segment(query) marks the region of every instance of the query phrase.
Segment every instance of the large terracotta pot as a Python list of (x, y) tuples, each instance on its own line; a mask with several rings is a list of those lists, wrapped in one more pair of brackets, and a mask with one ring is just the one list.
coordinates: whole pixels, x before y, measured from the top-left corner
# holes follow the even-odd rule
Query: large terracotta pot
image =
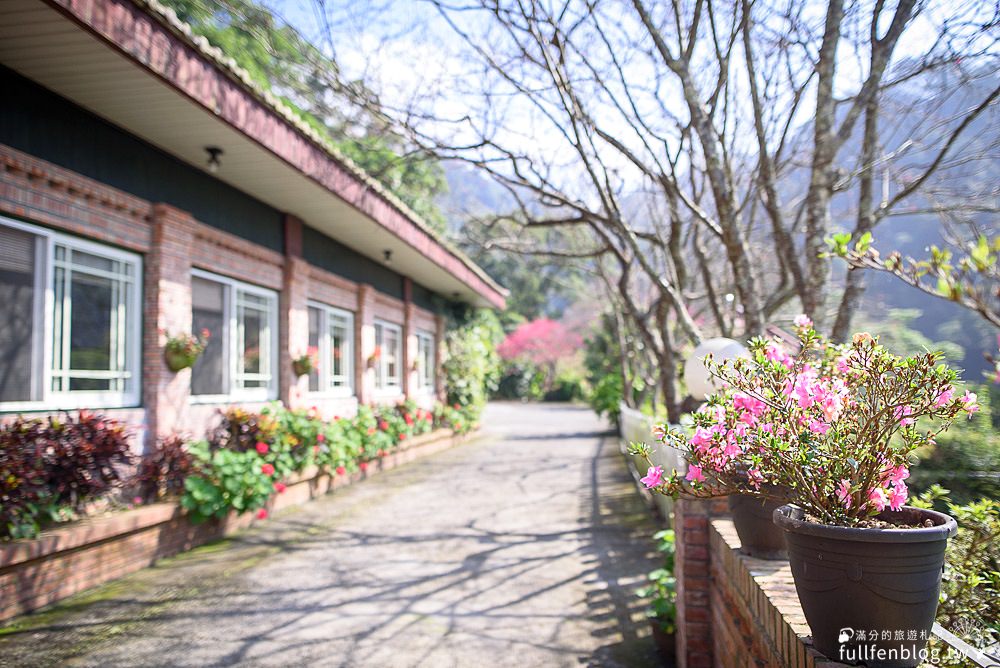
[(749, 556), (764, 559), (787, 559), (784, 531), (773, 523), (773, 513), (783, 503), (775, 500), (758, 498), (749, 495), (735, 494), (728, 497), (729, 508), (736, 530), (741, 542), (741, 552)]
[(904, 507), (900, 512), (884, 513), (880, 518), (911, 525), (924, 525), (929, 519), (931, 526), (912, 529), (849, 528), (819, 524), (805, 520), (801, 508), (785, 504), (774, 511), (773, 520), (785, 533), (790, 564), (798, 596), (811, 630), (815, 648), (831, 659), (848, 663), (863, 663), (870, 668), (908, 668), (919, 665), (935, 616), (947, 540), (957, 531), (957, 522), (949, 516), (935, 511)]

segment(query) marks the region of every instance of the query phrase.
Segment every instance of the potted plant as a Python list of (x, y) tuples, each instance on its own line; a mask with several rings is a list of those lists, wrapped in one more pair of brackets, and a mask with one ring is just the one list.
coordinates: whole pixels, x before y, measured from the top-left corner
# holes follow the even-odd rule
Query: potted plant
[(381, 347), (377, 345), (369, 356), (366, 361), (367, 368), (371, 369), (375, 368), (382, 354)]
[(293, 372), (297, 378), (309, 374), (318, 367), (318, 349), (310, 346), (306, 353), (292, 359), (292, 364)]
[(172, 336), (165, 331), (161, 332), (167, 337), (164, 347), (164, 359), (169, 369), (175, 373), (192, 366), (198, 358), (204, 351), (210, 336), (209, 330), (203, 329), (199, 337), (184, 333)]
[(674, 575), (675, 535), (673, 530), (662, 530), (653, 535), (657, 543), (657, 548), (664, 558), (664, 565), (649, 573), (647, 586), (641, 588), (636, 592), (639, 597), (648, 601), (646, 615), (650, 623), (653, 638), (664, 665), (675, 666), (676, 642), (676, 581)]
[[(682, 449), (689, 464), (687, 474), (658, 475), (653, 488), (662, 493), (706, 496), (737, 491), (768, 499), (777, 487), (787, 503), (774, 512), (774, 521), (784, 531), (795, 585), (817, 649), (831, 658), (875, 666), (917, 666), (934, 618), (947, 539), (956, 532), (956, 521), (942, 513), (905, 506), (910, 452), (930, 443), (960, 415), (978, 410), (975, 394), (960, 395), (954, 385), (956, 373), (940, 363), (940, 353), (927, 353), (905, 358), (890, 353), (869, 334), (856, 334), (849, 345), (835, 345), (818, 335), (807, 317), (795, 319), (801, 347), (793, 356), (761, 337), (750, 341), (752, 357), (719, 364), (706, 362), (726, 389), (712, 396), (695, 418), (695, 430), (691, 436), (661, 427), (659, 439)], [(640, 444), (632, 449), (648, 457), (649, 447)], [(867, 631), (861, 641), (855, 630)]]

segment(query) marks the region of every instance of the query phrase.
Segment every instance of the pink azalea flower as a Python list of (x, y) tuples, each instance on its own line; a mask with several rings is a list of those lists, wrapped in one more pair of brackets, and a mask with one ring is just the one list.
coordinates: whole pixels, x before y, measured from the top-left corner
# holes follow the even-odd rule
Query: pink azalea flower
[(702, 467), (697, 465), (691, 464), (685, 477), (689, 482), (704, 482), (705, 480)]
[(658, 441), (662, 442), (665, 438), (667, 431), (665, 425), (655, 425), (652, 431), (653, 437)]
[(316, 439), (317, 443), (321, 443), (325, 442), (326, 438), (324, 434), (320, 433), (318, 433)]
[(734, 441), (729, 441), (723, 449), (723, 453), (728, 457), (734, 457), (742, 453), (741, 449)]
[(755, 488), (755, 489), (759, 489), (764, 479), (759, 469), (752, 468), (747, 471), (748, 480), (749, 484)]
[(809, 429), (812, 433), (820, 435), (825, 435), (831, 429), (830, 425), (820, 420), (813, 420), (809, 422)]
[(908, 496), (908, 490), (906, 485), (900, 482), (894, 486), (889, 495), (889, 506), (894, 511), (899, 511), (903, 506)]
[(915, 419), (909, 417), (913, 411), (912, 407), (908, 405), (904, 405), (895, 407), (893, 414), (894, 419), (898, 420), (900, 426), (907, 426), (915, 424)]
[(793, 363), (791, 359), (780, 347), (772, 343), (765, 348), (765, 358), (772, 362), (780, 363), (788, 369), (793, 368)]
[(961, 398), (963, 405), (963, 409), (968, 413), (970, 418), (975, 413), (979, 411), (980, 407), (978, 404), (978, 397), (976, 393), (973, 393), (967, 390)]
[(663, 483), (663, 469), (659, 466), (648, 467), (646, 476), (640, 479), (647, 489), (657, 487)]
[(938, 408), (942, 407), (949, 403), (953, 399), (954, 391), (954, 387), (949, 384), (940, 390), (936, 396), (934, 402), (934, 406)]
[(910, 476), (907, 466), (901, 464), (895, 467), (888, 468), (883, 472), (884, 480), (893, 485), (897, 485), (904, 484), (901, 482)]
[(839, 500), (844, 504), (845, 508), (849, 509), (851, 505), (851, 482), (847, 479), (842, 479), (836, 493)]
[(801, 328), (805, 328), (812, 327), (814, 323), (808, 316), (804, 314), (800, 314), (794, 318), (794, 326)]
[(690, 440), (691, 445), (696, 448), (702, 448), (710, 444), (712, 441), (713, 432), (702, 427), (698, 427)]
[(885, 508), (888, 502), (886, 495), (883, 489), (879, 488), (874, 488), (869, 495), (869, 501), (878, 512), (882, 512)]
[(756, 418), (766, 412), (767, 406), (765, 402), (754, 397), (741, 393), (736, 393), (733, 398), (734, 409), (743, 410), (750, 411)]

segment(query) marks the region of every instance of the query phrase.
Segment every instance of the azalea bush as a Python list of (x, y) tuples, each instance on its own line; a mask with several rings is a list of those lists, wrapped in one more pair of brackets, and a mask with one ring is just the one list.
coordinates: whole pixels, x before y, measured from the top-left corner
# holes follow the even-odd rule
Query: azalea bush
[(76, 416), (68, 414), (58, 417), (27, 419), (20, 417), (0, 428), (0, 538), (26, 538), (34, 536), (47, 525), (69, 519), (85, 510), (88, 504), (124, 486), (132, 460), (127, 427), (122, 423), (82, 409)]
[(819, 335), (806, 317), (795, 319), (800, 348), (791, 354), (774, 342), (760, 337), (749, 341), (750, 357), (718, 363), (706, 358), (707, 368), (725, 389), (713, 395), (695, 415), (693, 435), (660, 425), (656, 431), (657, 441), (682, 450), (688, 462), (687, 474), (667, 473), (650, 462), (648, 445), (632, 445), (632, 453), (645, 457), (650, 467), (643, 481), (649, 489), (673, 496), (683, 493), (705, 496), (737, 492), (769, 497), (782, 489), (782, 500), (796, 503), (818, 522), (848, 526), (857, 525), (887, 509), (900, 510), (908, 496), (909, 457), (916, 448), (928, 445), (958, 417), (978, 411), (977, 395), (956, 390), (956, 373), (941, 363), (937, 352), (899, 358), (867, 334), (856, 334), (850, 344), (836, 346)]

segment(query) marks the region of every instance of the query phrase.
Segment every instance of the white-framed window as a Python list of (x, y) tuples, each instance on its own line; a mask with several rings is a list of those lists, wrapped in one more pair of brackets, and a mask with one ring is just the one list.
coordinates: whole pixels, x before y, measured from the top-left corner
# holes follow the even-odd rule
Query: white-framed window
[(318, 365), (309, 375), (309, 392), (337, 396), (349, 396), (353, 395), (354, 351), (354, 328), (353, 313), (318, 303), (310, 302), (308, 306), (308, 352), (318, 361)]
[(382, 321), (375, 321), (375, 329), (376, 347), (379, 353), (376, 363), (376, 371), (375, 386), (377, 391), (386, 394), (393, 394), (401, 392), (402, 340), (402, 329), (397, 325)]
[(134, 406), (140, 403), (142, 259), (140, 255), (0, 217), (0, 392), (0, 411), (44, 409), (102, 408)]
[(193, 401), (203, 403), (233, 400), (268, 400), (277, 397), (278, 331), (277, 292), (200, 270), (192, 270), (192, 332), (208, 330), (210, 334), (207, 346), (192, 368), (191, 393)]
[(416, 385), (419, 391), (428, 392), (434, 392), (435, 354), (435, 336), (427, 331), (416, 331), (417, 351), (416, 357), (417, 363)]

